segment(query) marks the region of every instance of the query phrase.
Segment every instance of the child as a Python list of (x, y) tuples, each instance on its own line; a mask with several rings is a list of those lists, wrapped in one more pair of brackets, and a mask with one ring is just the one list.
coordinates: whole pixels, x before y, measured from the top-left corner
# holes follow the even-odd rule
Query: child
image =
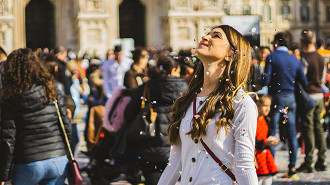
[(271, 100), (270, 96), (264, 95), (258, 100), (256, 102), (258, 109), (257, 129), (256, 134), (256, 159), (258, 166), (257, 170), (258, 180), (258, 184), (261, 185), (271, 185), (272, 183), (272, 176), (278, 172), (278, 169), (274, 161), (274, 159), (270, 151), (267, 147), (268, 146), (272, 146), (277, 144), (278, 143), (278, 139), (276, 137), (272, 136), (267, 137), (268, 133), (268, 126), (266, 122), (265, 118), (269, 113), (270, 112)]

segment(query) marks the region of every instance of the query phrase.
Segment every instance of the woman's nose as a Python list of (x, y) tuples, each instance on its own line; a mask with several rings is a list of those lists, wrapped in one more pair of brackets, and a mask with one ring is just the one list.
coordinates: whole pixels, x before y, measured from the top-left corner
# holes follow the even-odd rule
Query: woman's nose
[(210, 35), (204, 35), (203, 37), (202, 35), (202, 40), (204, 40), (208, 41), (211, 37)]

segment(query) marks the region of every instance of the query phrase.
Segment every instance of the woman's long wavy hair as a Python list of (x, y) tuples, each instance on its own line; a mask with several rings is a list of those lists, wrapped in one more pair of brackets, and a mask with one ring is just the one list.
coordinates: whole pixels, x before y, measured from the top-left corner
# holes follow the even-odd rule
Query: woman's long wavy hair
[(1, 79), (2, 84), (1, 97), (1, 102), (8, 99), (13, 96), (24, 93), (30, 90), (33, 85), (41, 85), (45, 93), (45, 100), (55, 100), (57, 95), (54, 86), (54, 78), (46, 67), (34, 53), (31, 49), (27, 48), (22, 48), (14, 51), (10, 53), (3, 65), (3, 69)]
[[(221, 128), (224, 128), (227, 134), (229, 131), (228, 126), (232, 127), (231, 121), (234, 116), (234, 108), (231, 100), (235, 89), (241, 85), (246, 83), (249, 75), (251, 60), (250, 44), (237, 30), (227, 25), (222, 25), (214, 28), (221, 28), (226, 35), (231, 47), (231, 54), (230, 61), (228, 61), (223, 74), (219, 79), (219, 85), (208, 97), (202, 109), (196, 114), (200, 115), (199, 119), (193, 119), (192, 129), (187, 134), (191, 136), (192, 139), (201, 139), (203, 135), (206, 135), (208, 125), (218, 111), (222, 113), (216, 121), (216, 128), (218, 133)], [(176, 145), (179, 141), (179, 129), (181, 121), (184, 117), (195, 95), (199, 92), (203, 85), (204, 75), (204, 68), (202, 63), (200, 63), (195, 72), (194, 77), (189, 84), (188, 89), (181, 97), (176, 100), (172, 108), (172, 119), (167, 130), (169, 136), (169, 140), (172, 145)]]

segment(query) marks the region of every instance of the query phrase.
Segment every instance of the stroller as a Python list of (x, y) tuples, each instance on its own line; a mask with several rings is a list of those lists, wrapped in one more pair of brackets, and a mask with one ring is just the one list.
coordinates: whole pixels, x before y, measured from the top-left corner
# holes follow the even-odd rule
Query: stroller
[[(116, 96), (115, 92), (112, 98), (108, 100), (106, 107), (102, 106), (96, 106), (91, 108), (89, 115), (89, 122), (86, 139), (88, 150), (86, 154), (89, 158), (89, 163), (85, 167), (81, 168), (81, 171), (85, 171), (90, 179), (92, 184), (97, 185), (107, 185), (111, 182), (119, 180), (126, 180), (132, 184), (136, 184), (141, 183), (141, 179), (142, 173), (138, 169), (138, 165), (137, 160), (134, 159), (134, 155), (130, 147), (127, 147), (125, 143), (126, 133), (126, 129), (124, 126), (121, 128), (109, 128), (108, 118), (117, 113), (113, 110), (119, 102), (121, 98), (128, 95), (124, 93), (117, 97)], [(112, 110), (107, 111), (109, 104), (111, 104)]]

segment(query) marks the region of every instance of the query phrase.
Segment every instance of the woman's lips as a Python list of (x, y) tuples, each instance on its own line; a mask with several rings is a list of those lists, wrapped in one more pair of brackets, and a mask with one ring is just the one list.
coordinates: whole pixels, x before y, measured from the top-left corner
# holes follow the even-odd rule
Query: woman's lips
[(201, 42), (200, 47), (208, 47), (208, 45), (204, 43), (202, 43)]

